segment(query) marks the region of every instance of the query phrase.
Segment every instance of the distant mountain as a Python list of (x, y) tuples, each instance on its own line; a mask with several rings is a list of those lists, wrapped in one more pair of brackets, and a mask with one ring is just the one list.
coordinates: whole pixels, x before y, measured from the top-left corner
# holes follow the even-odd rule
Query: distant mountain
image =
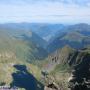
[[(55, 51), (57, 49), (66, 45), (69, 45), (74, 48), (79, 49), (84, 47), (90, 44), (90, 25), (82, 23), (73, 25), (68, 25), (56, 24), (40, 23), (10, 23), (6, 24), (1, 24), (0, 27), (2, 29), (7, 29), (7, 32), (8, 30), (11, 34), (12, 35), (14, 34), (10, 32), (14, 31), (12, 32), (16, 31), (18, 31), (14, 33), (18, 34), (16, 35), (20, 34), (18, 37), (20, 38), (21, 36), (23, 39), (27, 39), (31, 41), (36, 44), (36, 45), (41, 47), (47, 50), (49, 53)], [(32, 37), (29, 35), (33, 34)], [(22, 36), (21, 33), (21, 31), (22, 32)]]
[(3, 29), (7, 28), (5, 29), (9, 28), (7, 29), (18, 30), (24, 30), (29, 31), (29, 30), (34, 32), (40, 37), (47, 41), (50, 41), (50, 39), (53, 39), (51, 38), (56, 36), (54, 35), (61, 31), (62, 33), (62, 30), (65, 26), (62, 24), (55, 24), (41, 23), (8, 23), (6, 24), (2, 24), (1, 23), (0, 28), (5, 28)]
[(47, 49), (48, 50), (51, 52), (56, 50), (57, 49), (62, 47), (66, 45), (69, 45), (73, 48), (80, 49), (88, 45), (90, 45), (90, 25), (86, 24), (79, 24), (75, 25), (71, 25), (66, 27), (64, 31), (65, 32), (58, 32), (58, 36), (57, 34), (56, 37), (52, 40), (53, 41), (49, 43)]
[(79, 23), (81, 24), (77, 24), (68, 26), (67, 30), (69, 31), (73, 31), (71, 30), (76, 31), (77, 31), (82, 34), (85, 35), (90, 36), (90, 25), (83, 23)]
[[(50, 42), (51, 39), (55, 37), (58, 32), (62, 32), (62, 31), (64, 27), (64, 25), (62, 24), (37, 24), (36, 29), (33, 24), (31, 28), (33, 28), (31, 30), (35, 32), (45, 40), (48, 42)], [(34, 26), (35, 29), (33, 29)], [(38, 29), (37, 27), (38, 25)]]

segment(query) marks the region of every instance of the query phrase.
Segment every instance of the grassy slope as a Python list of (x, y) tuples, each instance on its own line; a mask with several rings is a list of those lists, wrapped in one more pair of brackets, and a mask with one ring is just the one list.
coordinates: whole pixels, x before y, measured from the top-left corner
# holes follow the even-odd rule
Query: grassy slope
[(23, 60), (31, 61), (32, 60), (41, 59), (45, 56), (43, 55), (46, 55), (44, 49), (42, 49), (42, 48), (37, 46), (30, 41), (26, 40), (24, 40), (21, 38), (14, 38), (20, 36), (21, 36), (23, 31), (21, 31), (21, 33), (17, 31), (11, 31), (11, 32), (7, 30), (0, 30), (0, 54), (10, 53), (14, 54), (15, 57), (20, 59)]
[(32, 74), (37, 80), (40, 80), (41, 76), (41, 71), (39, 67), (33, 64), (27, 63), (30, 62), (34, 63), (34, 59), (35, 60), (39, 59), (37, 57), (40, 53), (41, 52), (39, 46), (37, 49), (36, 45), (35, 45), (31, 42), (25, 41), (21, 39), (16, 38), (12, 35), (16, 35), (15, 36), (17, 35), (16, 32), (12, 34), (11, 32), (7, 32), (6, 30), (0, 30), (0, 83), (1, 83), (5, 82), (7, 86), (8, 84), (9, 86), (12, 81), (13, 81), (12, 74), (12, 73), (16, 72), (16, 69), (12, 66), (15, 65), (23, 65), (27, 66), (28, 72)]
[(85, 39), (86, 39), (90, 38), (88, 36), (84, 36), (84, 35), (77, 32), (71, 32), (67, 33), (67, 35), (61, 39), (64, 40), (73, 41), (81, 43), (79, 42), (81, 42)]

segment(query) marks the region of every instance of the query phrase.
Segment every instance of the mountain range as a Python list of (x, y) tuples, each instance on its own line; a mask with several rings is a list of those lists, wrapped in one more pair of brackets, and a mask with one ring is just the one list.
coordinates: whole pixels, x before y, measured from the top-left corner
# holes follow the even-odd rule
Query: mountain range
[[(55, 88), (59, 88), (58, 90), (60, 89), (60, 87), (64, 89), (62, 90), (68, 90), (67, 81), (67, 80), (72, 72), (73, 68), (74, 70), (75, 68), (76, 72), (81, 68), (83, 67), (83, 64), (87, 69), (86, 65), (88, 66), (90, 62), (89, 63), (90, 55), (90, 25), (83, 23), (72, 25), (55, 24), (43, 23), (8, 23), (6, 24), (0, 24), (0, 67), (1, 65), (0, 72), (0, 84), (1, 86), (6, 85), (8, 85), (12, 87), (16, 86), (16, 87), (20, 88), (20, 90), (23, 88), (26, 90), (29, 90), (30, 88), (28, 83), (27, 85), (24, 83), (28, 82), (26, 81), (27, 79), (29, 84), (30, 83), (32, 90), (48, 90), (44, 88), (46, 88), (50, 89), (55, 90)], [(88, 62), (86, 63), (85, 63), (85, 59)], [(6, 73), (5, 77), (4, 74), (4, 73)], [(77, 77), (78, 77), (78, 75), (74, 76)], [(32, 84), (31, 81), (34, 81)], [(83, 77), (86, 78), (86, 77), (87, 76)]]

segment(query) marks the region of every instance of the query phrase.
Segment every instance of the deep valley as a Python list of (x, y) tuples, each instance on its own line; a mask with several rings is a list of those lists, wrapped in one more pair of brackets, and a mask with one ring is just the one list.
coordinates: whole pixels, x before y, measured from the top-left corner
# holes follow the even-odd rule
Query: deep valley
[(18, 88), (18, 90), (90, 90), (90, 25), (85, 23), (81, 23), (73, 25), (54, 24), (42, 23), (7, 23), (5, 24), (0, 24), (0, 86), (8, 86), (12, 89), (13, 88)]

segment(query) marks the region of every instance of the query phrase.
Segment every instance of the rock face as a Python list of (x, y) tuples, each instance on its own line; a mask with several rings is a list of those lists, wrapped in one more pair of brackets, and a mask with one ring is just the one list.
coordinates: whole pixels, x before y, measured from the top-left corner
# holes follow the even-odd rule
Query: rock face
[(83, 51), (85, 52), (82, 51), (80, 52), (79, 53), (78, 58), (75, 60), (77, 60), (75, 64), (74, 65), (71, 77), (70, 78), (72, 79), (69, 79), (69, 88), (71, 88), (71, 90), (90, 90), (90, 52)]
[(46, 86), (45, 86), (44, 90), (60, 90), (60, 87), (54, 82), (52, 83), (50, 83)]
[[(62, 81), (65, 80), (66, 83), (63, 84), (63, 82), (55, 84), (54, 82), (56, 82), (57, 76), (57, 72), (56, 75), (54, 71), (54, 79), (55, 77), (54, 81), (52, 78), (47, 78), (47, 80), (44, 90), (70, 90), (68, 89), (75, 90), (90, 90), (89, 86), (90, 88), (90, 50), (89, 48), (85, 48), (80, 50), (76, 50), (69, 47), (70, 46), (65, 46), (65, 47), (61, 49), (56, 53), (55, 53), (51, 56), (49, 58), (50, 64), (53, 65), (58, 65), (58, 66), (55, 70), (59, 72), (60, 70), (64, 70), (62, 69), (57, 69), (62, 67), (66, 64), (67, 65), (68, 63), (68, 66), (63, 67), (65, 68), (69, 68), (64, 72), (65, 75), (66, 71), (70, 76), (70, 72), (71, 74), (70, 78), (67, 77), (69, 77), (67, 73), (66, 75), (68, 76), (62, 76), (60, 77), (60, 74), (58, 73), (60, 78), (61, 78), (62, 77), (65, 79), (60, 79), (58, 77), (59, 81), (62, 80)], [(54, 61), (57, 60), (57, 62)], [(68, 83), (69, 85), (66, 84)], [(52, 79), (52, 83), (51, 81)], [(53, 63), (55, 64), (52, 64)]]
[(59, 85), (55, 82), (55, 80), (52, 76), (48, 75), (47, 74), (44, 78), (45, 82), (45, 85), (44, 90), (60, 90), (60, 89)]

